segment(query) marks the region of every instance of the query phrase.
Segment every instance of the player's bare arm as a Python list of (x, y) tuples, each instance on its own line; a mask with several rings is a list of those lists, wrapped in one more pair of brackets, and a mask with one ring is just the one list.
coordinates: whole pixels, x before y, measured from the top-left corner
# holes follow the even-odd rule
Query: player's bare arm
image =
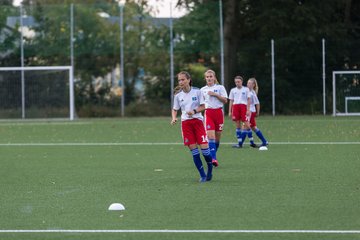
[(259, 116), (260, 114), (260, 104), (257, 104), (255, 105), (256, 109), (256, 116)]
[(250, 108), (251, 102), (250, 98), (247, 98), (247, 106), (246, 115), (248, 116), (252, 115), (251, 114)]
[(177, 121), (177, 110), (174, 110), (173, 108), (172, 113), (172, 119), (170, 124), (173, 125), (175, 125)]
[(230, 100), (229, 105), (229, 110), (228, 114), (230, 118), (232, 116), (232, 112), (233, 100)]

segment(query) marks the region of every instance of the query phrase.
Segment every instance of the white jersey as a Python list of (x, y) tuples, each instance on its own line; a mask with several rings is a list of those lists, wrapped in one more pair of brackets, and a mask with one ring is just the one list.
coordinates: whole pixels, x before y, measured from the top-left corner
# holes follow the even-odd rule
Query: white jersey
[(229, 99), (232, 100), (233, 100), (233, 104), (243, 104), (247, 105), (247, 99), (250, 97), (249, 94), (250, 93), (248, 88), (243, 86), (241, 88), (237, 88), (237, 87), (231, 89), (229, 96)]
[(173, 109), (177, 111), (177, 110), (181, 109), (182, 113), (181, 116), (181, 120), (183, 121), (196, 118), (202, 120), (203, 120), (203, 116), (202, 116), (201, 112), (199, 112), (191, 116), (189, 116), (186, 112), (192, 111), (200, 106), (200, 105), (205, 104), (204, 96), (203, 96), (201, 91), (197, 88), (191, 86), (191, 90), (187, 93), (183, 91), (181, 91), (174, 96), (174, 102)]
[(224, 104), (220, 101), (217, 97), (208, 95), (208, 92), (213, 92), (218, 94), (223, 97), (228, 98), (228, 96), (224, 86), (217, 84), (216, 84), (212, 86), (205, 86), (201, 88), (201, 90), (205, 99), (205, 108), (208, 109), (217, 109), (222, 108)]
[(259, 104), (259, 102), (256, 92), (253, 90), (251, 90), (249, 94), (250, 96), (250, 111), (252, 112), (256, 112), (256, 108), (255, 105)]

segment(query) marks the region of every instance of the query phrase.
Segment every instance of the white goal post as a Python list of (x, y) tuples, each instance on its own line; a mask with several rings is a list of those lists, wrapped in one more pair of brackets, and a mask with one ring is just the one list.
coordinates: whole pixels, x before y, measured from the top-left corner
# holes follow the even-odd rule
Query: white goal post
[[(332, 71), (333, 97), (333, 116), (360, 116), (360, 86), (359, 81), (360, 75), (360, 71)], [(353, 104), (352, 109), (349, 109), (349, 104), (350, 100)]]
[[(25, 115), (25, 100), (24, 102), (25, 96), (25, 91), (24, 91), (27, 81), (26, 73), (30, 71), (42, 71), (42, 75), (45, 72), (53, 74), (50, 76), (46, 76), (47, 80), (48, 79), (52, 80), (56, 75), (60, 75), (59, 72), (62, 71), (68, 71), (68, 76), (64, 75), (59, 77), (61, 81), (65, 80), (65, 84), (68, 80), (68, 85), (69, 87), (68, 92), (69, 96), (63, 96), (69, 98), (68, 106), (69, 116), (69, 120), (74, 120), (75, 114), (74, 86), (73, 71), (73, 66), (30, 66), (26, 67), (0, 67), (0, 73), (5, 74), (6, 71), (9, 76), (12, 73), (16, 73), (20, 72), (22, 74), (20, 75), (18, 74), (14, 77), (18, 79), (21, 75), (21, 91), (18, 87), (16, 90), (18, 95), (20, 91), (21, 93), (22, 102), (21, 106), (23, 119)], [(34, 76), (34, 79), (40, 79), (45, 78), (39, 74), (41, 76)], [(0, 80), (4, 81), (8, 77), (1, 76)], [(59, 82), (58, 87), (64, 87), (60, 85), (63, 82)], [(52, 89), (52, 91), (57, 91), (57, 89)], [(10, 79), (9, 82), (13, 80), (15, 79)], [(52, 106), (47, 106), (50, 108)]]

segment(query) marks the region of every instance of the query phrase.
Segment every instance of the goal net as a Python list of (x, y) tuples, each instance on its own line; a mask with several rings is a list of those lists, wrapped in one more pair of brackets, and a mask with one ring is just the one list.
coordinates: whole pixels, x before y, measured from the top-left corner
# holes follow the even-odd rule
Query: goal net
[(74, 119), (74, 91), (73, 70), (71, 66), (42, 66), (40, 67), (0, 67), (0, 119), (19, 118), (65, 118)]
[(333, 71), (332, 77), (333, 81), (333, 116), (360, 116), (360, 71)]

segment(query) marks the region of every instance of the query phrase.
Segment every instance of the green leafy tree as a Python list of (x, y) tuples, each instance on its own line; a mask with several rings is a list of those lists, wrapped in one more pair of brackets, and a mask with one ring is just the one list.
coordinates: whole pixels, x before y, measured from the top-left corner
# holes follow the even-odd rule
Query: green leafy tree
[(12, 2), (4, 0), (0, 2), (1, 7), (0, 10), (0, 66), (15, 66), (20, 64), (19, 55), (19, 50), (18, 46), (20, 42), (20, 34), (16, 26), (13, 28), (7, 25), (7, 21), (8, 17), (19, 16), (19, 10), (12, 6)]
[[(17, 26), (13, 27), (7, 25), (7, 21), (8, 17), (19, 16), (19, 12), (17, 8), (13, 7), (11, 1), (0, 1), (0, 65), (2, 67), (16, 66), (20, 66), (20, 34)], [(21, 91), (9, 91), (9, 89), (20, 89), (20, 81), (10, 81), (9, 79), (15, 75), (7, 72), (1, 72), (0, 91), (0, 108), (5, 110), (6, 109), (11, 109), (19, 107), (21, 103)], [(3, 117), (5, 113), (1, 112), (1, 114)]]
[[(243, 0), (239, 1), (233, 0), (223, 1), (225, 56), (225, 84), (228, 89), (233, 85), (232, 80), (234, 75), (241, 74), (246, 78), (254, 76), (258, 79), (261, 88), (260, 97), (264, 102), (271, 102), (270, 40), (275, 39), (277, 111), (281, 113), (317, 113), (321, 108), (321, 75), (321, 39), (325, 38), (328, 44), (327, 55), (328, 77), (332, 70), (350, 66), (350, 68), (359, 67), (359, 17), (358, 13), (360, 2), (350, 0), (344, 1), (340, 0), (318, 1), (290, 0)], [(178, 0), (178, 4), (186, 6), (190, 9), (196, 9), (217, 1)], [(264, 104), (263, 110), (270, 111), (270, 104)], [(188, 36), (189, 39), (197, 39), (196, 33)], [(194, 12), (189, 13), (188, 18), (195, 19)], [(205, 23), (207, 18), (203, 18)], [(327, 86), (331, 86), (329, 81)]]
[(179, 19), (175, 24), (174, 29), (176, 45), (175, 50), (175, 54), (179, 54), (181, 59), (185, 62), (195, 63), (196, 62), (201, 63), (205, 66), (212, 68), (219, 69), (220, 48), (219, 17), (219, 6), (217, 2), (195, 6), (190, 14)]
[[(245, 75), (250, 76), (256, 76), (260, 81), (260, 86), (268, 91), (261, 91), (260, 97), (267, 102), (271, 102), (271, 86), (269, 66), (270, 58), (270, 39), (275, 39), (277, 108), (279, 113), (317, 113), (321, 112), (322, 100), (320, 93), (322, 88), (321, 73), (322, 62), (321, 43), (322, 38), (327, 39), (328, 45), (339, 45), (343, 42), (347, 42), (350, 38), (348, 29), (344, 26), (344, 5), (342, 1), (333, 0), (325, 2), (319, 1), (296, 1), (284, 0), (264, 1), (252, 1), (244, 13), (244, 25), (236, 31), (243, 33), (239, 38), (244, 40), (239, 50), (239, 54), (244, 61), (238, 62), (243, 66)], [(343, 65), (343, 57), (338, 57), (348, 55), (347, 51), (352, 48), (343, 45), (343, 48), (332, 49), (328, 47), (327, 57), (336, 61), (327, 61), (329, 70), (337, 69)], [(266, 104), (263, 109), (269, 111), (270, 104)], [(328, 86), (332, 86), (329, 81)]]
[[(263, 103), (271, 102), (271, 62), (270, 40), (275, 39), (277, 112), (285, 114), (295, 113), (317, 113), (321, 107), (321, 80), (321, 38), (327, 39), (327, 76), (334, 69), (349, 69), (358, 68), (360, 64), (359, 28), (360, 20), (359, 14), (360, 2), (348, 0), (308, 1), (301, 0), (229, 0), (223, 1), (225, 60), (225, 85), (228, 90), (233, 86), (233, 77), (239, 73), (246, 78), (254, 76), (258, 79), (260, 86), (260, 97)], [(98, 1), (94, 0), (80, 1), (38, 0), (24, 0), (26, 14), (36, 17), (37, 24), (34, 28), (36, 36), (25, 40), (26, 65), (68, 65), (70, 61), (70, 21), (69, 17), (70, 3), (75, 3), (75, 27), (74, 31), (75, 63), (79, 99), (82, 104), (110, 103), (106, 98), (108, 89), (95, 93), (92, 82), (97, 77), (102, 77), (116, 67), (119, 62), (119, 32), (118, 23), (109, 23), (109, 19), (99, 16), (101, 12), (107, 13), (111, 16), (119, 16), (119, 7), (115, 1)], [(125, 63), (126, 103), (143, 102), (159, 102), (167, 106), (170, 94), (169, 50), (170, 40), (168, 27), (154, 24), (148, 12), (148, 2), (144, 0), (128, 0), (124, 9), (125, 36), (124, 41)], [(178, 5), (189, 7), (190, 13), (174, 22), (175, 54), (175, 72), (185, 69), (191, 72), (195, 80), (199, 80), (197, 84), (202, 85), (202, 71), (210, 67), (220, 74), (219, 25), (219, 0), (179, 0)], [(14, 30), (7, 38), (3, 48), (16, 48), (16, 38), (20, 34)], [(12, 56), (6, 58), (7, 62), (19, 62), (19, 51), (14, 51)], [(143, 82), (145, 95), (138, 95), (143, 91), (136, 91)], [(270, 112), (270, 104), (263, 104), (262, 110)], [(4, 19), (8, 13), (2, 8), (0, 18)], [(3, 30), (5, 25), (0, 25)], [(5, 59), (1, 59), (3, 65)]]

